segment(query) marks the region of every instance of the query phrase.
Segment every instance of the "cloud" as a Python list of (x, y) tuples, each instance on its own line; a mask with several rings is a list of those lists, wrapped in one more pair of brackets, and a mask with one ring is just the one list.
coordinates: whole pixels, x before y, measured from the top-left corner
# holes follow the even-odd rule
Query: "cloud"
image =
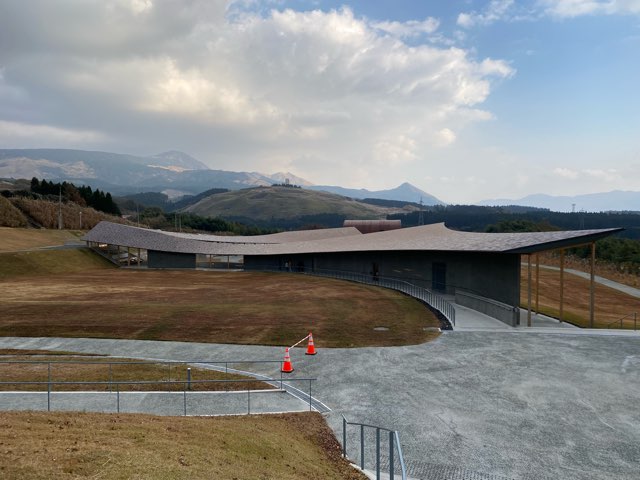
[(553, 173), (558, 176), (561, 177), (568, 179), (574, 180), (578, 178), (579, 174), (579, 172), (577, 171), (562, 167), (558, 167), (553, 170)]
[(466, 28), (470, 28), (477, 25), (482, 26), (486, 26), (496, 22), (507, 18), (510, 11), (514, 5), (514, 0), (492, 0), (483, 12), (475, 12), (460, 13), (457, 19), (457, 24), (461, 27)]
[(406, 22), (391, 21), (377, 22), (373, 23), (372, 27), (398, 37), (401, 38), (407, 38), (416, 37), (425, 34), (430, 34), (435, 33), (439, 26), (439, 21), (434, 18), (430, 17), (422, 21), (411, 20)]
[(543, 9), (546, 14), (559, 18), (571, 18), (586, 15), (636, 15), (640, 14), (640, 0), (539, 0), (538, 5)]
[(33, 146), (47, 146), (53, 143), (71, 146), (79, 143), (88, 144), (104, 141), (105, 137), (102, 133), (94, 131), (80, 129), (74, 130), (61, 128), (49, 125), (40, 125), (0, 120), (0, 143), (4, 145), (14, 145), (18, 142), (28, 142)]
[(297, 174), (318, 175), (316, 183), (339, 177), (344, 184), (356, 185), (366, 178), (386, 182), (389, 177), (387, 164), (411, 165), (432, 157), (430, 153), (457, 140), (467, 124), (491, 119), (492, 115), (481, 108), (496, 82), (511, 76), (515, 70), (501, 59), (476, 59), (470, 51), (449, 46), (438, 47), (421, 37), (438, 31), (437, 19), (404, 22), (375, 22), (356, 16), (351, 9), (300, 11), (289, 9), (251, 9), (251, 2), (240, 5), (220, 0), (162, 0), (98, 0), (70, 1), (31, 0), (7, 3), (0, 18), (0, 119), (12, 127), (25, 147), (31, 146), (29, 132), (41, 132), (51, 147), (76, 141), (78, 149), (89, 146), (144, 154), (177, 147), (189, 151), (216, 168), (271, 171), (298, 168)]

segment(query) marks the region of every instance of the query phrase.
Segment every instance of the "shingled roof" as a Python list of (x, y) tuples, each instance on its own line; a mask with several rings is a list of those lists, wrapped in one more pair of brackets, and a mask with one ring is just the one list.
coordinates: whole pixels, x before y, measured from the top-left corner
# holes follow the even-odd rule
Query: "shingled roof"
[(621, 228), (523, 233), (484, 233), (462, 232), (449, 229), (442, 223), (367, 234), (363, 235), (354, 227), (290, 232), (258, 236), (221, 236), (177, 233), (146, 229), (107, 222), (101, 222), (82, 238), (87, 241), (169, 252), (223, 255), (264, 255), (380, 251), (449, 251), (468, 252), (533, 253), (563, 247), (570, 247), (595, 241), (622, 230)]

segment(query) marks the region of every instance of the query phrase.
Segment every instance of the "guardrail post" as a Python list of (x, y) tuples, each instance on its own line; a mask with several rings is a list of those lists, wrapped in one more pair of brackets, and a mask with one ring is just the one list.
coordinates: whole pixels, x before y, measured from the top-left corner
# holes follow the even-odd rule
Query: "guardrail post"
[(50, 412), (50, 404), (51, 384), (51, 363), (48, 363), (48, 372), (47, 393), (47, 411)]
[(249, 416), (251, 412), (250, 411), (250, 388), (247, 388), (248, 398), (248, 409), (247, 413)]
[(112, 392), (112, 381), (113, 377), (112, 368), (112, 364), (110, 361), (109, 366), (109, 390), (111, 394)]
[(343, 415), (343, 457), (346, 458), (347, 454), (347, 439), (346, 441), (347, 435), (346, 436), (347, 421), (346, 419)]
[(364, 425), (360, 425), (360, 438), (361, 442), (360, 447), (360, 453), (361, 469), (364, 470)]
[(189, 366), (187, 369), (187, 386), (188, 390), (191, 390), (191, 369)]
[(393, 445), (394, 441), (394, 432), (390, 430), (389, 435), (389, 478), (390, 480), (394, 480), (394, 449)]
[(376, 480), (380, 480), (380, 429), (378, 426), (376, 429)]

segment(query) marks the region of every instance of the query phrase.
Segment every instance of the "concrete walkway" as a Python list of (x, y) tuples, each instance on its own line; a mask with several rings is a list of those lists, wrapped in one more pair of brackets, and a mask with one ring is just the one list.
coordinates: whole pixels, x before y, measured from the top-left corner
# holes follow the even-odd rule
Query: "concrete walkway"
[[(299, 348), (293, 351), (294, 377), (318, 377), (315, 394), (333, 410), (326, 418), (341, 440), (342, 414), (352, 421), (368, 423), (398, 430), (411, 477), (423, 479), (626, 480), (637, 479), (640, 466), (640, 411), (636, 405), (640, 394), (640, 336), (575, 335), (571, 330), (556, 329), (555, 335), (540, 333), (541, 329), (527, 329), (527, 336), (496, 330), (486, 332), (456, 331), (443, 334), (438, 340), (421, 345), (388, 348), (318, 349), (319, 355), (308, 357)], [(0, 348), (48, 349), (109, 354), (128, 357), (175, 359), (280, 359), (282, 348), (252, 346), (86, 339), (44, 339), (0, 338)], [(358, 431), (349, 431), (348, 444), (351, 459), (358, 461)], [(366, 468), (373, 469), (371, 449), (366, 448)]]

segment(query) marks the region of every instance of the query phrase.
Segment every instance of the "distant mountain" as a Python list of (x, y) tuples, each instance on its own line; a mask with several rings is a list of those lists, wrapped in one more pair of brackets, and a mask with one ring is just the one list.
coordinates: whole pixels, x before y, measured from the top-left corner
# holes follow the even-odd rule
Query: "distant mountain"
[(267, 175), (253, 172), (234, 172), (208, 169), (204, 164), (182, 152), (172, 151), (148, 157), (105, 152), (61, 149), (21, 149), (11, 150), (0, 150), (0, 178), (28, 178), (36, 177), (56, 181), (70, 181), (78, 185), (89, 184), (93, 187), (103, 189), (119, 195), (138, 193), (142, 190), (175, 192), (170, 196), (181, 194), (196, 194), (212, 188), (236, 189), (262, 185), (270, 185), (278, 182)]
[(317, 215), (331, 215), (359, 219), (384, 219), (388, 213), (400, 211), (366, 204), (342, 196), (326, 192), (299, 188), (279, 187), (250, 188), (211, 195), (184, 209), (184, 211), (204, 216), (220, 217), (232, 220), (238, 219), (264, 222), (279, 219), (292, 219)]
[(479, 202), (478, 205), (489, 206), (498, 206), (517, 205), (544, 208), (554, 211), (561, 212), (582, 211), (591, 212), (614, 211), (640, 211), (640, 192), (636, 191), (613, 191), (601, 193), (589, 194), (573, 196), (556, 196), (541, 194), (530, 195), (519, 199), (492, 199)]
[(209, 170), (208, 166), (191, 156), (183, 152), (173, 150), (154, 155), (150, 157), (151, 166), (156, 166), (176, 171), (193, 170)]
[(97, 151), (62, 149), (0, 149), (0, 178), (43, 178), (54, 181), (70, 181), (77, 185), (87, 184), (121, 196), (149, 191), (166, 193), (171, 199), (186, 195), (194, 195), (213, 188), (235, 190), (255, 186), (266, 186), (285, 183), (288, 178), (289, 183), (318, 191), (324, 191), (356, 199), (371, 198), (419, 203), (421, 198), (425, 206), (445, 204), (440, 200), (406, 182), (391, 190), (372, 191), (364, 189), (348, 189), (337, 186), (315, 186), (310, 182), (289, 172), (280, 172), (273, 174), (265, 174), (257, 172), (236, 172), (210, 169), (203, 163), (184, 152), (170, 151), (150, 156), (140, 156)]
[(349, 189), (337, 186), (311, 186), (309, 189), (325, 191), (338, 194), (344, 196), (359, 199), (369, 198), (391, 200), (400, 200), (415, 203), (419, 203), (421, 199), (425, 206), (440, 205), (446, 204), (434, 196), (427, 193), (421, 190), (407, 182), (406, 182), (395, 188), (387, 190), (372, 191), (364, 189)]
[(314, 184), (310, 182), (289, 172), (279, 172), (274, 174), (268, 175), (275, 183), (284, 184), (288, 179), (290, 184), (295, 185), (306, 187), (312, 186)]

